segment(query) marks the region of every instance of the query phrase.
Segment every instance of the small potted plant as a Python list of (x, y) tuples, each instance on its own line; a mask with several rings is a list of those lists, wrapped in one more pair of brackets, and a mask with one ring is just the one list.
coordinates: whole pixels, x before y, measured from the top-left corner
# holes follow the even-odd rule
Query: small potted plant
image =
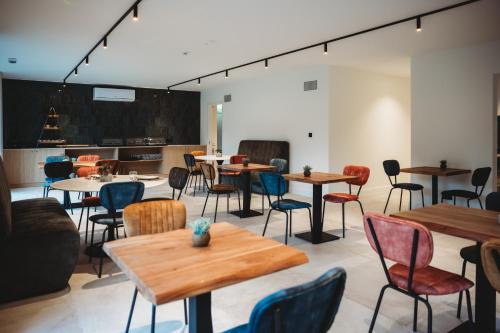
[(303, 173), (305, 177), (307, 177), (311, 176), (311, 173), (312, 167), (308, 165), (305, 165), (303, 168)]
[(440, 169), (442, 170), (446, 170), (447, 168), (447, 161), (445, 160), (441, 160), (440, 163)]
[(222, 150), (220, 149), (216, 149), (216, 155), (217, 157), (221, 157), (222, 155)]
[(189, 223), (189, 227), (193, 230), (192, 239), (192, 243), (193, 247), (205, 247), (209, 245), (210, 239), (210, 234), (209, 232), (211, 224), (210, 219), (201, 217)]
[(250, 163), (250, 159), (248, 158), (244, 158), (242, 161), (244, 167), (248, 167), (249, 163)]

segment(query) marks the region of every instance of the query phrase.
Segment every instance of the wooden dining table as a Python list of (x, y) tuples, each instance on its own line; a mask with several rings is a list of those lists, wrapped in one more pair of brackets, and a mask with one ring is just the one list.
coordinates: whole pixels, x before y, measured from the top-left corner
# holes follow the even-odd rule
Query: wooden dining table
[[(500, 238), (500, 225), (498, 222), (499, 212), (441, 204), (435, 205), (394, 214), (390, 215), (392, 216), (413, 221), (422, 224), (432, 231), (470, 240), (476, 241), (477, 253), (480, 262), (476, 265), (475, 298), (475, 331), (479, 333), (495, 333), (496, 311), (496, 292), (488, 281), (482, 266), (481, 261), (480, 250), (482, 243), (491, 239), (496, 239)], [(465, 322), (450, 332), (467, 332), (468, 327), (466, 322)]]
[(439, 192), (438, 188), (439, 186), (438, 181), (438, 177), (446, 177), (465, 174), (471, 173), (471, 170), (465, 169), (450, 168), (442, 169), (438, 167), (420, 166), (422, 167), (416, 167), (404, 168), (400, 169), (400, 172), (405, 173), (424, 175), (430, 175), (432, 178), (432, 188), (431, 186), (432, 194), (432, 204), (434, 205), (438, 203), (438, 198)]
[(178, 300), (189, 298), (189, 332), (208, 333), (213, 332), (211, 309), (211, 292), (217, 289), (306, 263), (308, 259), (303, 252), (273, 240), (266, 238), (224, 222), (213, 224), (210, 230), (211, 240), (208, 247), (195, 247), (191, 245), (192, 232), (189, 228), (170, 232), (132, 237), (105, 243), (104, 250), (136, 286), (144, 298), (156, 306)]
[(321, 213), (322, 213), (322, 186), (325, 184), (336, 183), (356, 179), (356, 176), (348, 176), (334, 173), (316, 172), (312, 172), (310, 176), (304, 176), (303, 173), (297, 173), (285, 174), (283, 175), (286, 180), (305, 183), (313, 185), (313, 202), (312, 200), (313, 211), (312, 215), (313, 225), (311, 231), (295, 234), (295, 236), (308, 241), (314, 244), (318, 244), (339, 239), (339, 237), (329, 233), (323, 232), (323, 225)]
[(246, 218), (250, 217), (263, 215), (263, 213), (258, 211), (252, 210), (250, 209), (251, 201), (251, 172), (256, 172), (271, 171), (277, 168), (271, 165), (258, 164), (250, 163), (246, 166), (242, 164), (230, 164), (222, 165), (218, 166), (218, 170), (222, 170), (235, 172), (239, 172), (241, 176), (241, 189), (243, 193), (243, 205), (242, 210), (232, 211), (231, 214), (235, 215), (241, 218)]

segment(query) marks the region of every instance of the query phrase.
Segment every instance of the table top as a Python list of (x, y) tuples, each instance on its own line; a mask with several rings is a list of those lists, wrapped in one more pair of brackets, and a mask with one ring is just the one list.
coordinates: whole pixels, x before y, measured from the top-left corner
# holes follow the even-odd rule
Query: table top
[(195, 156), (196, 161), (197, 160), (210, 161), (225, 161), (230, 159), (231, 155), (224, 155), (220, 156), (214, 155), (201, 155), (199, 156)]
[[(86, 177), (80, 177), (78, 178), (73, 178), (55, 182), (51, 184), (51, 188), (59, 190), (74, 192), (99, 192), (102, 186), (111, 182), (101, 182), (98, 180), (87, 179)], [(145, 188), (150, 188), (162, 185), (167, 183), (168, 179), (159, 177), (161, 179), (149, 180), (138, 180), (144, 183)], [(112, 182), (125, 182), (130, 181), (130, 177), (127, 175), (115, 175)]]
[(429, 229), (433, 231), (479, 242), (500, 238), (500, 225), (498, 221), (499, 212), (443, 204), (435, 205), (394, 214), (392, 216), (414, 221), (424, 225)]
[[(92, 167), (96, 165), (96, 161), (77, 161), (73, 162), (73, 168), (88, 167)], [(45, 162), (39, 162), (37, 163), (39, 167), (39, 168), (43, 169), (45, 165)]]
[(191, 246), (192, 230), (185, 229), (162, 233), (125, 238), (105, 243), (104, 250), (110, 257), (135, 284), (143, 296), (152, 303), (157, 305), (198, 295), (220, 288), (247, 280), (306, 263), (308, 259), (303, 252), (268, 238), (265, 238), (227, 223), (221, 222), (212, 225), (210, 230), (211, 240), (208, 247), (196, 248)]
[(242, 172), (263, 171), (267, 171), (272, 170), (277, 168), (274, 166), (261, 164), (249, 163), (248, 166), (243, 166), (243, 164), (229, 164), (218, 166), (219, 169), (221, 169), (229, 171)]
[(283, 175), (286, 180), (295, 181), (312, 184), (315, 185), (319, 185), (331, 183), (344, 182), (348, 180), (352, 180), (358, 178), (355, 176), (348, 176), (340, 174), (333, 173), (317, 172), (311, 172), (311, 176), (307, 177), (301, 173), (285, 174)]
[(423, 167), (418, 167), (402, 168), (400, 171), (404, 173), (420, 174), (424, 175), (441, 176), (451, 176), (471, 173), (471, 170), (465, 169), (450, 168), (442, 169), (438, 167), (421, 166)]

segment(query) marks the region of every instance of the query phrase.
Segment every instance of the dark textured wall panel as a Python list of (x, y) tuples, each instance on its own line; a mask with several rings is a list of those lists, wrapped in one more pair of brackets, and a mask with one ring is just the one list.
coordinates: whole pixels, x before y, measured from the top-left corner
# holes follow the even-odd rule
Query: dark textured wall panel
[(136, 101), (132, 103), (93, 101), (93, 85), (68, 84), (63, 94), (58, 91), (60, 84), (48, 82), (3, 79), (4, 144), (5, 148), (30, 148), (35, 147), (50, 106), (54, 106), (59, 114), (62, 138), (66, 139), (68, 144), (100, 144), (103, 138), (152, 137), (165, 137), (168, 144), (200, 144), (200, 92), (172, 91), (168, 95), (165, 90), (156, 89), (134, 88), (136, 92)]

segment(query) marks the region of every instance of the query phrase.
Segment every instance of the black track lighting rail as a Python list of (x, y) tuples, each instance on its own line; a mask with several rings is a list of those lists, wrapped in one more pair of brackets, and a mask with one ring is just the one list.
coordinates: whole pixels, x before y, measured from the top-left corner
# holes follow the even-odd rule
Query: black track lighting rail
[(143, 0), (136, 0), (131, 7), (124, 12), (124, 13), (112, 26), (92, 48), (88, 52), (71, 70), (65, 77), (63, 80), (63, 84), (65, 84), (67, 80), (71, 75), (73, 73), (77, 73), (77, 69), (82, 63), (86, 62), (88, 65), (88, 60), (90, 55), (100, 44), (104, 42), (107, 38), (120, 23), (132, 12), (135, 19), (137, 16), (138, 6)]
[(417, 29), (421, 29), (421, 24), (422, 18), (428, 16), (447, 11), (481, 1), (482, 0), (469, 0), (462, 2), (412, 16), (394, 21), (341, 36), (328, 40), (309, 45), (299, 48), (270, 56), (221, 70), (194, 78), (170, 85), (167, 88), (168, 92), (172, 88), (177, 86), (196, 81), (200, 82), (201, 79), (216, 75), (224, 74), (227, 79), (229, 71), (252, 65), (263, 62), (267, 64), (269, 60), (299, 52), (313, 48), (323, 46), (326, 53), (328, 44), (336, 42), (361, 35), (393, 26), (412, 21), (417, 21)]

